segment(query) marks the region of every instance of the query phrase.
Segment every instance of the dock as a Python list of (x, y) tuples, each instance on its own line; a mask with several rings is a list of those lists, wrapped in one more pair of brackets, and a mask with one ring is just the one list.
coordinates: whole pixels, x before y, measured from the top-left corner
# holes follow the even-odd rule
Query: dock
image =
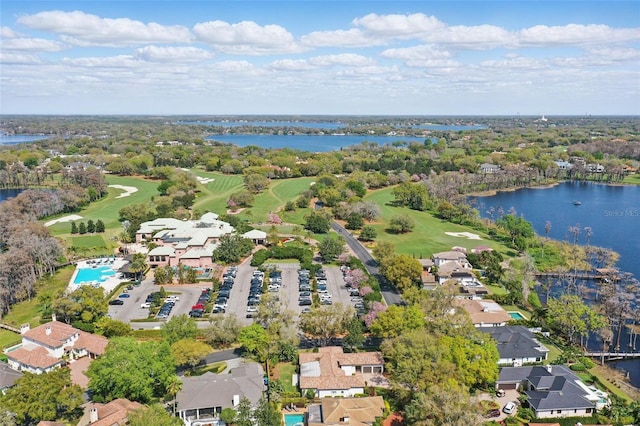
[(640, 358), (640, 352), (585, 352), (585, 355), (590, 357), (605, 358), (605, 361), (614, 361), (618, 360), (627, 359)]

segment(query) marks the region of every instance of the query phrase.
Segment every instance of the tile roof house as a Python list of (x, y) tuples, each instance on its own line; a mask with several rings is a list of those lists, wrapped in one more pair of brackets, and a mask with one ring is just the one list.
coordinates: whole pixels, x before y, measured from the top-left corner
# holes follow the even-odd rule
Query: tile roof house
[(496, 383), (497, 389), (516, 389), (528, 396), (525, 405), (533, 410), (537, 418), (583, 417), (591, 415), (595, 409), (601, 409), (609, 403), (607, 394), (585, 384), (568, 368), (562, 365), (546, 366), (511, 367), (505, 367), (500, 370), (499, 377)]
[(97, 403), (89, 403), (85, 405), (84, 415), (80, 420), (77, 426), (123, 426), (128, 424), (128, 415), (132, 412), (145, 407), (137, 402), (133, 402), (123, 398), (119, 398), (111, 401), (105, 404)]
[(308, 407), (308, 426), (340, 425), (359, 426), (371, 426), (376, 420), (376, 418), (382, 417), (385, 409), (383, 397), (379, 396), (374, 397), (354, 398), (324, 398), (320, 404), (313, 404)]
[(157, 247), (151, 250), (147, 255), (147, 259), (151, 268), (168, 265), (176, 267), (179, 263), (186, 266), (201, 268), (210, 267), (213, 263), (211, 257), (218, 244), (221, 237), (235, 232), (235, 230), (229, 223), (218, 220), (218, 214), (207, 212), (198, 220), (180, 220), (172, 218), (160, 218), (142, 223), (136, 234), (136, 242), (140, 243), (144, 241), (156, 243)]
[(7, 349), (6, 353), (9, 366), (18, 371), (26, 371), (37, 374), (50, 371), (67, 363), (63, 358), (66, 354), (68, 361), (87, 356), (93, 360), (104, 353), (108, 340), (104, 337), (85, 332), (69, 325), (55, 320), (31, 329), (28, 323), (21, 327), (22, 341), (18, 346)]
[(505, 326), (512, 319), (508, 313), (496, 302), (488, 299), (482, 300), (458, 299), (454, 301), (454, 303), (465, 310), (469, 315), (475, 327), (492, 327)]
[(338, 396), (345, 397), (352, 397), (358, 394), (362, 394), (366, 385), (365, 374), (382, 374), (384, 370), (384, 361), (381, 352), (343, 353), (342, 347), (333, 346), (319, 348), (317, 353), (299, 353), (300, 371), (300, 377), (299, 384), (302, 392), (313, 390), (318, 398)]
[(497, 365), (512, 366), (520, 366), (528, 364), (543, 362), (548, 356), (549, 350), (537, 340), (532, 332), (524, 326), (503, 326), (499, 327), (480, 327), (479, 331), (489, 334), (496, 340), (500, 358)]
[(5, 362), (0, 362), (0, 395), (4, 394), (6, 390), (13, 386), (18, 379), (24, 374), (11, 368)]
[(186, 426), (206, 424), (218, 424), (219, 415), (224, 408), (236, 408), (240, 402), (245, 397), (255, 406), (262, 396), (264, 388), (264, 371), (261, 364), (251, 362), (242, 364), (232, 369), (230, 374), (215, 374), (208, 372), (200, 376), (181, 377), (183, 385), (182, 389), (177, 395), (177, 403), (178, 415), (183, 421)]

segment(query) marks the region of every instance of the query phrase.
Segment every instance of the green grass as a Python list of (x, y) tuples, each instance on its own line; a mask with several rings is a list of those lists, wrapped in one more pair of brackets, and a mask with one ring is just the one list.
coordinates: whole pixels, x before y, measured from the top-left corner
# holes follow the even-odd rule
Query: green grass
[[(40, 325), (40, 304), (39, 299), (49, 297), (54, 298), (56, 294), (64, 290), (67, 286), (75, 268), (72, 265), (59, 269), (53, 277), (46, 277), (38, 281), (37, 286), (37, 291), (38, 297), (33, 299), (24, 301), (14, 305), (9, 313), (2, 318), (2, 322), (13, 326), (19, 328), (21, 324), (29, 323), (33, 327)], [(0, 348), (19, 340), (20, 336), (8, 330), (0, 329)]]
[(95, 248), (106, 248), (105, 241), (101, 235), (87, 235), (83, 236), (78, 236), (70, 237), (71, 242), (73, 247), (80, 248), (86, 248), (90, 249)]
[(213, 178), (214, 181), (198, 187), (200, 192), (194, 204), (194, 209), (211, 211), (220, 214), (224, 214), (227, 209), (227, 201), (230, 195), (242, 189), (243, 187), (243, 177), (240, 175), (227, 175), (216, 173), (212, 173), (199, 170), (193, 170), (196, 175), (207, 178)]
[(305, 177), (301, 178), (278, 180), (272, 180), (269, 188), (256, 196), (252, 207), (245, 210), (240, 214), (241, 217), (249, 219), (253, 222), (267, 222), (269, 212), (274, 212), (283, 207), (289, 201), (293, 201), (298, 197), (300, 193), (309, 188), (309, 184), (314, 181), (314, 178)]
[(506, 289), (504, 287), (495, 285), (491, 285), (485, 284), (485, 285), (490, 291), (492, 295), (505, 295), (508, 293)]
[[(364, 201), (371, 201), (376, 203), (381, 207), (382, 215), (378, 222), (373, 224), (378, 233), (377, 241), (388, 241), (394, 243), (398, 253), (410, 255), (421, 258), (430, 257), (433, 253), (450, 250), (454, 246), (459, 246), (471, 249), (479, 245), (485, 245), (503, 253), (511, 253), (510, 249), (491, 239), (484, 233), (469, 227), (450, 223), (440, 219), (427, 212), (422, 212), (390, 205), (394, 198), (392, 194), (393, 187), (389, 187), (371, 192), (364, 197)], [(405, 234), (395, 234), (385, 231), (389, 226), (389, 222), (392, 217), (401, 214), (406, 214), (415, 221), (415, 227), (413, 231)], [(482, 240), (473, 240), (461, 237), (456, 237), (445, 234), (445, 232), (467, 232), (478, 234)]]
[(278, 363), (279, 376), (279, 380), (282, 384), (285, 392), (290, 393), (297, 392), (297, 388), (292, 385), (292, 377), (294, 373), (295, 375), (296, 370), (296, 366), (291, 363)]
[(636, 173), (637, 174), (628, 175), (623, 179), (623, 183), (627, 184), (631, 184), (640, 185), (640, 174)]

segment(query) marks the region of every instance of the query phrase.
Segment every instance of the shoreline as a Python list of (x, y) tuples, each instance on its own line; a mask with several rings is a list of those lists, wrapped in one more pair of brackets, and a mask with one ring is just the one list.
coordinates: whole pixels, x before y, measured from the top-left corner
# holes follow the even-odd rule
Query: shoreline
[(567, 181), (557, 181), (559, 182), (547, 183), (549, 184), (534, 185), (520, 186), (501, 189), (482, 191), (465, 194), (466, 197), (485, 197), (494, 196), (502, 192), (514, 192), (521, 189), (548, 189), (556, 186)]

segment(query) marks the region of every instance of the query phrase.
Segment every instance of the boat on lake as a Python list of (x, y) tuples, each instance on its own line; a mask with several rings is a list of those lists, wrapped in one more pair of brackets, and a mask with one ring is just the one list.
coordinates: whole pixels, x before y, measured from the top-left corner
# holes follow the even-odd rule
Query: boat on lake
[(574, 200), (573, 203), (574, 205), (578, 206), (582, 204), (582, 202), (578, 200)]

